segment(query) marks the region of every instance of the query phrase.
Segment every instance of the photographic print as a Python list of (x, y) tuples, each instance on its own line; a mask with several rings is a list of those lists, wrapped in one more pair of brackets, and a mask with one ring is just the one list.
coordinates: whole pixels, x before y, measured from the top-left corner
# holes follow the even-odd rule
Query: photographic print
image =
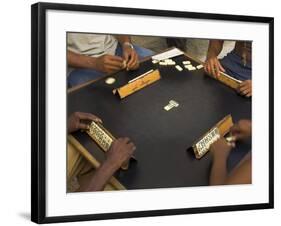
[(31, 219), (37, 223), (46, 223), (153, 216), (273, 208), (273, 52), (274, 48), (273, 31), (274, 18), (157, 10), (49, 3), (38, 3), (31, 6), (32, 54), (32, 181)]
[[(251, 67), (252, 45), (251, 41), (235, 41), (195, 39), (167, 37), (149, 37), (125, 35), (77, 33), (71, 32), (67, 34), (67, 52), (68, 72), (67, 76), (68, 96), (68, 124), (69, 140), (72, 145), (67, 152), (72, 152), (78, 142), (81, 154), (90, 162), (99, 164), (85, 171), (70, 154), (68, 158), (69, 191), (95, 191), (104, 189), (108, 183), (115, 189), (142, 189), (237, 184), (251, 184), (251, 121), (252, 71)], [(75, 170), (74, 166), (81, 170), (78, 174), (70, 175)]]

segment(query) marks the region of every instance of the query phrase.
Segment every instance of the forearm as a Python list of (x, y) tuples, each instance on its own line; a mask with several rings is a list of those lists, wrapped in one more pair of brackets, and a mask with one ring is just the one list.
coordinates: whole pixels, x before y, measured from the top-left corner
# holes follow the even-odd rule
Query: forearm
[(211, 169), (210, 178), (210, 182), (209, 180), (210, 185), (220, 185), (225, 184), (228, 175), (227, 174), (227, 163), (226, 159), (213, 159), (213, 163)]
[(96, 68), (96, 59), (93, 57), (91, 57), (80, 54), (75, 53), (71, 51), (68, 51), (67, 54), (68, 65), (72, 67), (83, 68), (92, 69)]
[(126, 42), (127, 42), (131, 43), (131, 39), (130, 36), (124, 35), (115, 35), (116, 38), (121, 45)]
[(104, 190), (105, 187), (108, 182), (115, 172), (116, 172), (117, 168), (111, 164), (107, 161), (105, 161), (96, 171), (89, 184), (86, 188), (79, 188), (83, 191), (100, 191)]
[(223, 45), (223, 41), (219, 40), (211, 40), (210, 39), (209, 44), (207, 55), (207, 59), (214, 57), (217, 57), (220, 53), (222, 50)]

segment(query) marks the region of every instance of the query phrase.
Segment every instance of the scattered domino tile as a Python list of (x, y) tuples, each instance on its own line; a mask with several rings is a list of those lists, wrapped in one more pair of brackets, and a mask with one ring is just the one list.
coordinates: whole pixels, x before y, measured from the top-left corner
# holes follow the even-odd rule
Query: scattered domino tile
[(181, 66), (177, 65), (175, 67), (178, 71), (182, 71), (183, 69)]
[(204, 67), (201, 63), (200, 65), (197, 65), (196, 68), (199, 69), (203, 68)]
[(173, 107), (169, 105), (168, 105), (163, 108), (167, 111), (168, 111)]
[(179, 105), (179, 103), (173, 100), (170, 100), (169, 103), (170, 104), (174, 106), (174, 107), (178, 107)]
[(164, 108), (164, 110), (168, 111), (175, 107), (178, 107), (179, 105), (176, 101), (172, 100), (170, 100), (168, 106), (167, 104)]
[(167, 63), (167, 65), (175, 65), (177, 63), (175, 61), (171, 60), (170, 61), (166, 61)]
[(111, 77), (110, 77), (106, 79), (105, 82), (107, 84), (112, 84), (117, 80), (115, 78)]
[(184, 65), (188, 65), (192, 63), (189, 61), (184, 61), (182, 62)]
[(186, 69), (194, 67), (191, 65), (184, 65), (184, 66)]
[(169, 65), (168, 66), (172, 65), (176, 65), (176, 62), (171, 59), (165, 59), (160, 61), (154, 60), (152, 61), (154, 64), (159, 63), (159, 65), (165, 66)]
[(192, 65), (185, 65), (185, 68), (189, 70), (190, 71), (197, 69)]

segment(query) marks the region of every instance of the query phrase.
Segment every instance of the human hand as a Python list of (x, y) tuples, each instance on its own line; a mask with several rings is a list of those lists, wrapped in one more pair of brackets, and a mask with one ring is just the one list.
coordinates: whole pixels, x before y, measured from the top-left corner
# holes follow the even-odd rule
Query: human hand
[(80, 129), (87, 129), (89, 128), (89, 124), (87, 124), (87, 120), (88, 121), (102, 122), (102, 120), (96, 116), (92, 114), (88, 113), (80, 112), (74, 112), (69, 116), (67, 124), (68, 128), (68, 133), (70, 133), (76, 131)]
[(123, 57), (126, 63), (126, 69), (129, 70), (135, 70), (139, 67), (139, 63), (138, 56), (135, 50), (136, 49), (130, 48), (132, 47), (126, 45), (124, 46), (123, 47)]
[(248, 97), (251, 97), (252, 95), (252, 81), (250, 80), (246, 80), (242, 82), (237, 89), (237, 91), (240, 95)]
[(120, 138), (114, 141), (106, 154), (106, 161), (109, 162), (109, 165), (113, 166), (115, 170), (119, 169), (122, 165), (123, 163), (128, 161), (133, 154), (136, 148), (134, 144), (130, 141), (130, 139), (126, 137), (127, 138)]
[(205, 72), (211, 75), (216, 78), (216, 77), (220, 76), (220, 71), (225, 72), (225, 70), (222, 66), (220, 62), (217, 57), (211, 57), (207, 59), (204, 65), (204, 68)]
[(232, 148), (233, 147), (232, 144), (227, 142), (225, 138), (222, 137), (216, 141), (210, 146), (210, 150), (213, 155), (213, 156), (216, 161), (217, 159), (226, 160), (229, 155)]
[(237, 140), (245, 140), (251, 136), (251, 131), (252, 127), (251, 124), (251, 120), (248, 120), (244, 119), (237, 122), (230, 130), (231, 135)]
[(122, 69), (123, 67), (123, 60), (121, 57), (117, 56), (115, 56), (106, 54), (99, 57), (95, 58), (95, 62), (94, 64), (96, 69), (99, 71), (106, 73), (112, 73)]

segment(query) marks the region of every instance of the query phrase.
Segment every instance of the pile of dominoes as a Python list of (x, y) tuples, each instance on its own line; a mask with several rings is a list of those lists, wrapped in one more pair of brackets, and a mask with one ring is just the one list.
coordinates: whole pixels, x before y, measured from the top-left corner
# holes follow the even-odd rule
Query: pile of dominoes
[(161, 61), (156, 60), (152, 60), (152, 63), (155, 64), (159, 63), (159, 65), (167, 66), (172, 65), (176, 65), (176, 62), (174, 60), (170, 59), (165, 59), (163, 60), (159, 60)]
[[(182, 66), (178, 65), (177, 65), (175, 61), (171, 59), (167, 59), (161, 60), (159, 61), (154, 59), (153, 61), (152, 59), (152, 63), (154, 64), (158, 64), (157, 63), (162, 66), (171, 66), (171, 65), (175, 66), (175, 67), (178, 71), (182, 71), (183, 70)], [(202, 69), (204, 67), (202, 64), (196, 65), (198, 66), (193, 66), (191, 62), (189, 61), (182, 61), (182, 63), (183, 67), (190, 71)]]

